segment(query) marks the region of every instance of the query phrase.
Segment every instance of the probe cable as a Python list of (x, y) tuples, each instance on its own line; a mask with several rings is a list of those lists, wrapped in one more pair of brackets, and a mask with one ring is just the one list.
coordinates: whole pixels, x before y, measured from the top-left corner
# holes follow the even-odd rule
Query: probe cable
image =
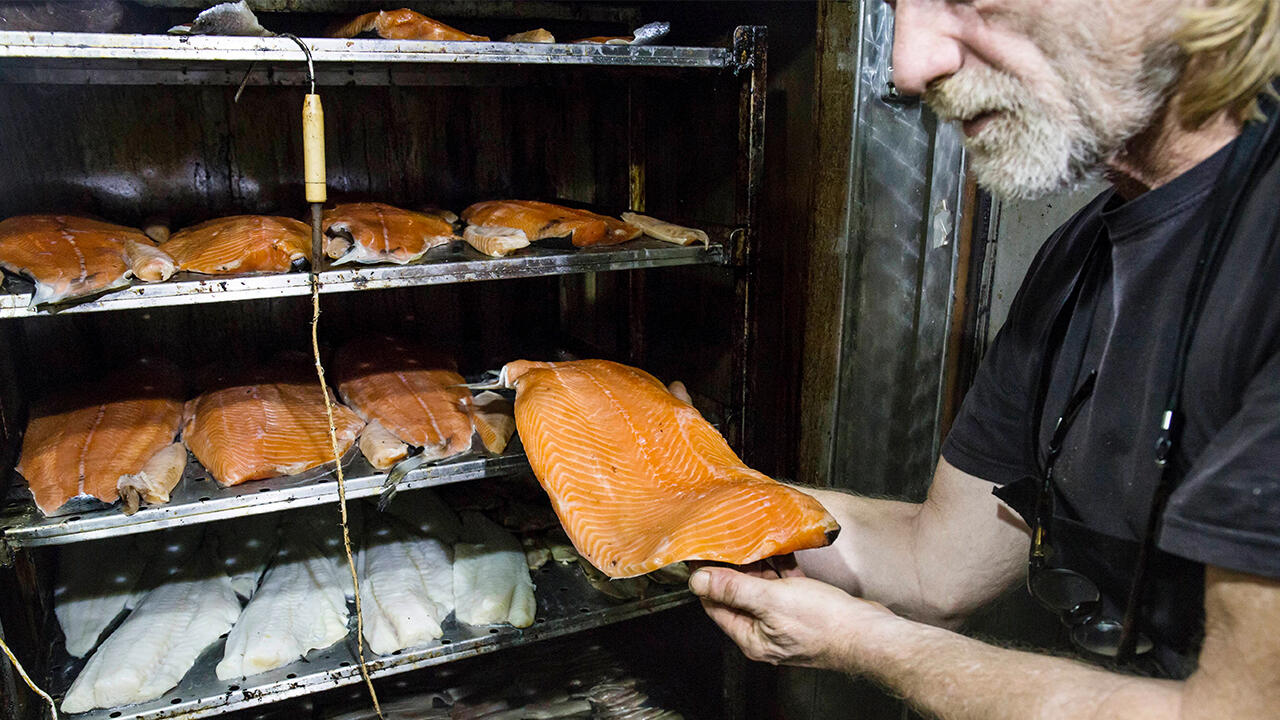
[(326, 188), (323, 138), (323, 114), (319, 97), (315, 91), (315, 74), (311, 51), (299, 38), (290, 34), (282, 34), (297, 44), (306, 56), (310, 91), (304, 102), (303, 117), (304, 186), (312, 215), (312, 256), (310, 266), (312, 313), (310, 325), (311, 344), (315, 368), (326, 410), (331, 453), (335, 464), (344, 552), (352, 581), (355, 600), (356, 628), (356, 647), (359, 671), (367, 687), (378, 719), (383, 717), (378, 698), (366, 665), (363, 644), (363, 619), (359, 581), (352, 550), (349, 526), (344, 474), (337, 439), (332, 402), (327, 384), (318, 341), (318, 325), (320, 309), (321, 213), (322, 205), (326, 200)]

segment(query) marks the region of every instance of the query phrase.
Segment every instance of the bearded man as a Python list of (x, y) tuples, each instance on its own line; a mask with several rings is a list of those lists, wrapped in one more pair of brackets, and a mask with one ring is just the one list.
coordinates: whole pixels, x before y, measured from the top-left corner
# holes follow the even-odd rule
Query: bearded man
[[(1280, 0), (975, 0), (898, 0), (895, 6), (894, 81), (900, 92), (921, 95), (942, 119), (961, 123), (976, 179), (997, 196), (1032, 198), (1103, 174), (1113, 185), (1049, 238), (1036, 258), (945, 443), (926, 502), (912, 504), (812, 490), (844, 526), (834, 546), (797, 554), (800, 578), (705, 567), (689, 583), (711, 617), (752, 659), (833, 669), (870, 677), (930, 715), (945, 718), (1280, 718), (1280, 239), (1280, 114), (1271, 83), (1280, 70)], [(995, 647), (947, 630), (1018, 581), (1059, 618), (1075, 649), (1092, 663)]]

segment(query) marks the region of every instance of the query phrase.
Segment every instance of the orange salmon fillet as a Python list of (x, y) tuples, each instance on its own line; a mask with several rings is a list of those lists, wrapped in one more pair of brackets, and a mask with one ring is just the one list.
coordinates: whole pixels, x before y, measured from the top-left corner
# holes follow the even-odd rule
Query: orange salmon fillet
[(416, 260), (432, 248), (449, 243), (455, 239), (454, 226), (437, 216), (404, 210), (387, 204), (370, 202), (342, 204), (324, 211), (322, 221), (324, 232), (330, 236), (325, 253), (339, 264), (350, 261), (365, 263), (388, 262), (403, 264)]
[(451, 368), (453, 363), (436, 357), (429, 350), (396, 338), (376, 336), (349, 343), (339, 351), (336, 364), (339, 394), (367, 422), (378, 422), (403, 443), (423, 448), (429, 459), (439, 459), (461, 454), (471, 448), (473, 428), (469, 407), (472, 398), (468, 389), (459, 386), (466, 380)]
[(310, 257), (311, 227), (295, 219), (277, 216), (243, 215), (215, 219), (178, 231), (160, 247), (177, 261), (180, 270), (206, 274), (261, 273), (288, 272), (295, 261)]
[(173, 443), (182, 422), (182, 384), (176, 368), (166, 362), (148, 361), (116, 373), (103, 382), (63, 391), (33, 406), (17, 469), (26, 479), (40, 511), (49, 516), (74, 497), (89, 496), (110, 504), (118, 499), (117, 481), (124, 475), (138, 473), (153, 456)]
[(440, 41), (488, 41), (489, 37), (469, 34), (439, 22), (409, 9), (375, 12), (363, 14), (333, 30), (330, 34), (334, 37), (347, 38), (375, 30), (380, 37), (390, 39)]
[(126, 285), (130, 275), (149, 281), (166, 280), (173, 272), (173, 263), (139, 230), (109, 223), (69, 215), (28, 215), (8, 218), (0, 223), (0, 267), (31, 278), (37, 286), (32, 305), (75, 299)]
[[(183, 441), (219, 484), (230, 486), (253, 480), (299, 473), (332, 461), (325, 404), (317, 381), (306, 377), (304, 372), (288, 373), (277, 371), (258, 372), (255, 376), (207, 391), (186, 403)], [(335, 400), (333, 409), (340, 456), (351, 447), (364, 425), (356, 414)]]
[(534, 472), (579, 553), (611, 578), (635, 577), (678, 561), (697, 559), (742, 564), (779, 554), (827, 545), (840, 529), (834, 518), (812, 497), (782, 485), (743, 464), (719, 433), (692, 406), (680, 400), (651, 375), (631, 367), (600, 359), (555, 363), (516, 361), (503, 367), (503, 381), (517, 390), (515, 409), (517, 428)]
[(507, 228), (522, 231), (529, 242), (571, 235), (573, 245), (580, 247), (617, 244), (637, 238), (642, 232), (640, 228), (616, 219), (590, 212), (537, 201), (513, 200), (499, 200), (476, 203), (464, 210), (462, 217), (473, 226)]

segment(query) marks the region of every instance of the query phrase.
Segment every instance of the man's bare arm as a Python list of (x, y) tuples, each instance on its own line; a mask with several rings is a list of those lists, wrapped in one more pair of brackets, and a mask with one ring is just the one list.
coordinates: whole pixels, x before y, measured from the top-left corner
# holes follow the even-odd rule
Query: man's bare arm
[(1020, 517), (991, 494), (992, 484), (961, 471), (940, 458), (927, 500), (921, 504), (866, 498), (837, 491), (803, 489), (818, 498), (843, 527), (836, 542), (827, 548), (797, 553), (798, 563), (805, 574), (836, 586), (853, 595), (880, 602), (900, 614), (930, 624), (952, 626), (1003, 591), (1024, 573), (1029, 532)]
[(1119, 674), (1077, 661), (996, 647), (946, 630), (898, 617), (876, 604), (848, 596), (837, 589), (808, 578), (765, 580), (744, 575), (725, 568), (705, 568), (694, 574), (691, 584), (712, 619), (753, 659), (772, 663), (811, 666), (870, 676), (929, 715), (944, 720), (1235, 720), (1280, 718), (1280, 582), (1211, 567), (1206, 569), (1206, 631), (1197, 671), (1185, 682), (1149, 679)]
[(869, 653), (854, 651), (849, 670), (870, 674), (933, 715), (948, 720), (971, 720), (1087, 718), (1095, 720), (1155, 718), (1197, 720), (1280, 718), (1280, 583), (1275, 581), (1214, 568), (1206, 568), (1206, 633), (1197, 671), (1186, 682), (1146, 679), (1113, 673), (1075, 661), (998, 648), (940, 630), (916, 624), (885, 638)]

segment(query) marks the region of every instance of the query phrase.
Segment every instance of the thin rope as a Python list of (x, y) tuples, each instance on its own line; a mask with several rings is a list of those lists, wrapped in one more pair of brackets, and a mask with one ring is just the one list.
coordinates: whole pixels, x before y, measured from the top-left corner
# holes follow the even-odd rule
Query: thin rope
[(367, 669), (363, 649), (363, 619), (358, 576), (355, 565), (350, 537), (344, 475), (338, 445), (332, 405), (330, 398), (318, 344), (319, 294), (319, 274), (313, 269), (311, 273), (312, 304), (311, 335), (314, 362), (325, 404), (328, 421), (330, 444), (336, 467), (343, 543), (349, 571), (352, 579), (355, 598), (357, 643), (357, 653), (360, 672), (369, 691), (377, 717), (383, 718), (378, 698)]
[(29, 676), (21, 664), (4, 641), (0, 638), (0, 648), (15, 668), (23, 680), (32, 691), (43, 699), (48, 704), (52, 720), (58, 720), (58, 716), (55, 702), (51, 696), (39, 687)]

